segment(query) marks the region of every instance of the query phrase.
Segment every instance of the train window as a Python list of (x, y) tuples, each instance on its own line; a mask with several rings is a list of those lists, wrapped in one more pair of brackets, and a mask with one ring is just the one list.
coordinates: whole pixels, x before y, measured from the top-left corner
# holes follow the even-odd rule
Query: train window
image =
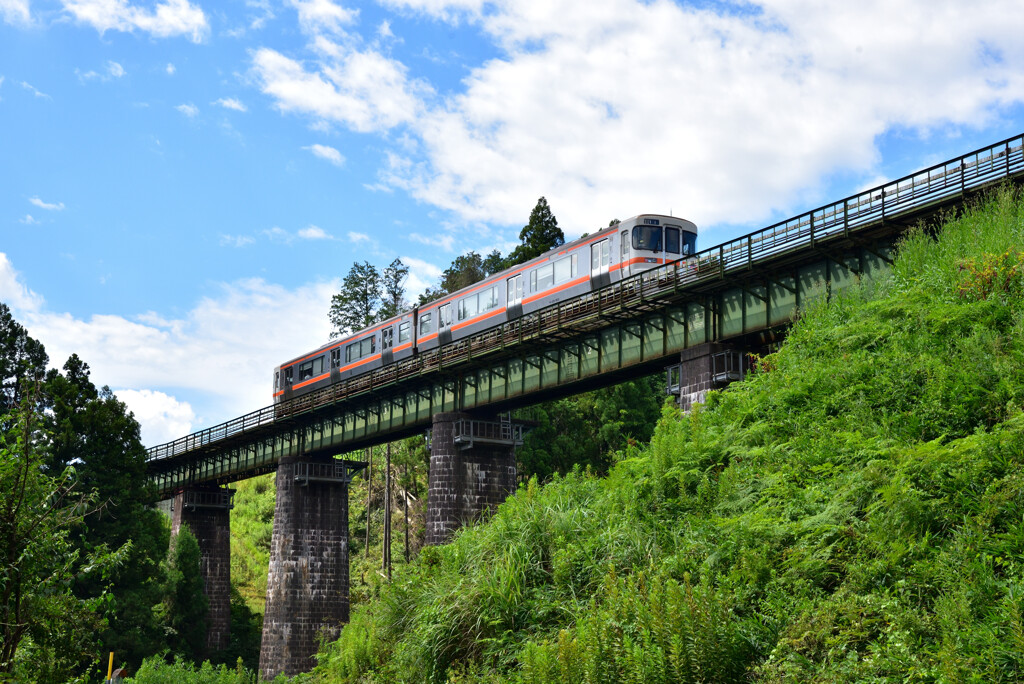
[(659, 252), (662, 251), (662, 230), (660, 226), (641, 225), (633, 228), (633, 238), (632, 245), (634, 249)]
[(610, 248), (608, 239), (604, 239), (592, 244), (591, 247), (591, 272), (593, 276), (608, 271), (610, 262)]
[(554, 263), (549, 263), (538, 268), (531, 273), (531, 290), (535, 292), (542, 291), (551, 286), (554, 281)]
[(331, 366), (335, 368), (339, 367), (341, 363), (341, 348), (336, 348), (331, 350)]
[(478, 296), (474, 294), (459, 301), (458, 310), (458, 317), (460, 321), (475, 316), (478, 312)]
[(394, 331), (392, 326), (388, 326), (383, 328), (381, 332), (382, 345), (382, 350), (390, 349), (393, 345), (393, 335)]
[(408, 320), (399, 324), (398, 333), (398, 344), (402, 344), (410, 340), (411, 332), (411, 324)]
[(523, 281), (521, 273), (507, 279), (507, 304), (510, 305), (521, 302), (523, 294)]
[(558, 260), (553, 263), (554, 269), (554, 283), (556, 284), (565, 282), (576, 276), (577, 272), (577, 255), (574, 254)]
[(313, 377), (313, 365), (312, 361), (308, 361), (299, 365), (298, 370), (298, 378), (300, 382), (309, 379)]
[(498, 291), (498, 286), (494, 286), (480, 294), (481, 310), (484, 311), (492, 309), (498, 306), (499, 302)]
[(452, 324), (452, 306), (450, 302), (442, 305), (438, 308), (438, 313), (439, 329), (450, 327)]
[(458, 316), (459, 320), (465, 320), (473, 317), (479, 313), (495, 308), (498, 304), (498, 291), (496, 286), (469, 296), (459, 301), (458, 312)]
[(433, 326), (432, 313), (425, 313), (420, 315), (419, 320), (419, 336), (421, 337), (433, 332)]
[(375, 352), (375, 334), (356, 342), (346, 346), (346, 362), (352, 362), (370, 355)]
[(291, 385), (293, 381), (293, 367), (285, 368), (285, 385)]
[(683, 237), (682, 254), (687, 255), (693, 255), (696, 251), (696, 233), (684, 232)]
[(665, 226), (665, 250), (667, 253), (680, 254), (680, 228), (672, 226)]
[(620, 260), (623, 261), (628, 257), (629, 249), (629, 245), (628, 232), (623, 230), (620, 237)]
[(276, 371), (274, 374), (274, 391), (277, 392), (280, 386), (280, 372)]

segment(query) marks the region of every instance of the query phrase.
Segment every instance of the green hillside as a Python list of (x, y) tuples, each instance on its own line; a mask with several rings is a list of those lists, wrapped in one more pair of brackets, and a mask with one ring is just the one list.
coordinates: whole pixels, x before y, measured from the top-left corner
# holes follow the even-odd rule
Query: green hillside
[(685, 417), (666, 407), (650, 445), (623, 453), (606, 478), (579, 472), (522, 488), (489, 522), (464, 531), (448, 546), (424, 549), (416, 563), (396, 568), (395, 580), (358, 606), (339, 640), (325, 648), (315, 677), (326, 682), (725, 682), (1020, 681), (1024, 676), (1024, 524), (1024, 208), (1018, 195), (1005, 190), (946, 226), (937, 237), (917, 232), (903, 243), (891, 279), (804, 310), (781, 351), (760, 361), (758, 372)]

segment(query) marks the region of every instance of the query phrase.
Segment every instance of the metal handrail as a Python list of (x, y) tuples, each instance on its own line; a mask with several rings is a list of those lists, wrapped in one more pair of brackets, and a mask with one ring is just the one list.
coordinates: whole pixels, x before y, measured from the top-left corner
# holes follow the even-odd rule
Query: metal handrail
[(696, 253), (692, 256), (629, 277), (597, 290), (525, 315), (472, 336), (293, 399), (286, 403), (267, 407), (147, 450), (147, 461), (170, 458), (275, 422), (280, 418), (300, 414), (491, 353), (566, 330), (578, 330), (588, 321), (599, 320), (602, 314), (629, 309), (631, 305), (658, 300), (685, 287), (725, 277), (729, 272), (750, 269), (755, 263), (814, 246), (821, 241), (850, 233), (912, 210), (919, 209), (1024, 172), (1024, 135), (1020, 135), (947, 161)]

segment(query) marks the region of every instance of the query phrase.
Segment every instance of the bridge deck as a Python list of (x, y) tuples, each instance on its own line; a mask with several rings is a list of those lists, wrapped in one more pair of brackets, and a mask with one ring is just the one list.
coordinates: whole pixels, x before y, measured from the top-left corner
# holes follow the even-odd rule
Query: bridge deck
[(432, 413), (478, 407), (505, 408), (618, 380), (659, 363), (687, 347), (784, 325), (805, 302), (884, 269), (893, 240), (907, 227), (1007, 178), (1019, 183), (1024, 176), (1024, 136), (1017, 136), (719, 245), (682, 260), (625, 279), (599, 290), (552, 306), (453, 343), (276, 406), (271, 406), (149, 449), (149, 471), (163, 495), (189, 483), (234, 481), (274, 469), (280, 457), (297, 451), (345, 451), (402, 437), (426, 427)]

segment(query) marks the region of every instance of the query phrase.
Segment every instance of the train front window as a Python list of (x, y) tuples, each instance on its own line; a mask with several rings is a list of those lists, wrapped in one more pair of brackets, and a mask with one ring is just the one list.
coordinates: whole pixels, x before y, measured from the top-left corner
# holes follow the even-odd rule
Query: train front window
[(697, 237), (695, 233), (687, 232), (683, 232), (682, 254), (687, 255), (695, 254), (696, 250), (696, 239)]
[(662, 230), (660, 226), (639, 225), (633, 228), (632, 241), (633, 249), (659, 252), (662, 251)]
[(665, 226), (665, 250), (667, 253), (678, 254), (680, 253), (680, 230), (678, 227), (670, 226)]

